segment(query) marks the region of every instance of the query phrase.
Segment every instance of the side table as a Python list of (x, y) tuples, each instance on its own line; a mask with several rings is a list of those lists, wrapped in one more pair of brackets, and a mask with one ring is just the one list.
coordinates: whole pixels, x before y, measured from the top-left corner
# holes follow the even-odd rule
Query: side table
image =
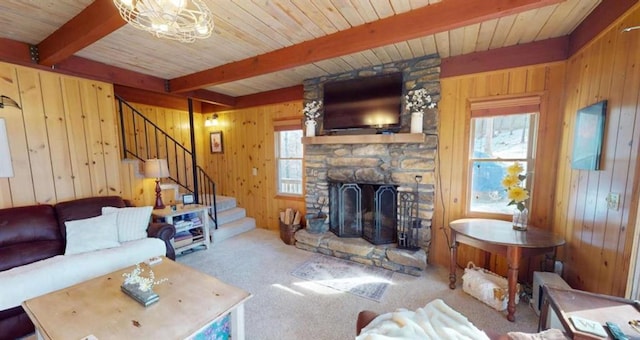
[[(569, 318), (571, 316), (577, 316), (594, 321), (604, 326), (607, 321), (617, 323), (624, 334), (631, 339), (640, 339), (640, 333), (631, 327), (627, 322), (640, 319), (640, 306), (635, 301), (618, 297), (603, 295), (572, 289), (564, 289), (545, 285), (543, 289), (544, 296), (539, 323), (539, 331), (551, 328), (550, 321), (554, 312), (566, 333), (571, 339), (604, 339), (600, 337), (576, 330)], [(610, 334), (607, 339), (612, 339)]]
[[(174, 225), (176, 228), (176, 236), (172, 242), (176, 253), (182, 252), (203, 245), (208, 249), (210, 241), (210, 229), (208, 212), (211, 207), (204, 205), (190, 204), (188, 205), (177, 205), (176, 210), (172, 210), (170, 206), (163, 209), (153, 210), (152, 214), (154, 221), (159, 221)], [(186, 234), (187, 238), (179, 241), (175, 240), (181, 234)]]

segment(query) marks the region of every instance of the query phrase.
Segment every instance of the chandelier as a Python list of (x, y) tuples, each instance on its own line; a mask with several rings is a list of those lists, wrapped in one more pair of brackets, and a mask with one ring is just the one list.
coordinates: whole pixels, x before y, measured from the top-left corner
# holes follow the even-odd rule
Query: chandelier
[(197, 39), (204, 39), (211, 35), (213, 28), (213, 17), (210, 10), (202, 0), (113, 0), (123, 19), (136, 28), (149, 32), (158, 37), (181, 41), (182, 42), (193, 42)]

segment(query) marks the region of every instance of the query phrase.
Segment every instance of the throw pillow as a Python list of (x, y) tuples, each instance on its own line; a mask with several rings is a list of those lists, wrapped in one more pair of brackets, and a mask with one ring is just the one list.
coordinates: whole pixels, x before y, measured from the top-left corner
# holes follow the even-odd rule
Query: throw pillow
[(118, 235), (116, 221), (116, 216), (104, 215), (86, 219), (65, 222), (66, 230), (66, 244), (65, 255), (69, 255), (109, 248), (120, 246), (118, 239)]
[(153, 207), (149, 206), (144, 207), (127, 207), (123, 208), (107, 207), (102, 207), (102, 215), (110, 214), (114, 214), (117, 216), (118, 236), (119, 242), (124, 242), (146, 238), (147, 236), (147, 231), (150, 220)]

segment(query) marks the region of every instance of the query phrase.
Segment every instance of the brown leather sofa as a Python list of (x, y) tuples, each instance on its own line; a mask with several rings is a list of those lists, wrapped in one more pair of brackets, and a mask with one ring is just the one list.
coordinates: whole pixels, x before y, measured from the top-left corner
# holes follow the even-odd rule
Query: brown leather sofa
[[(65, 250), (65, 221), (84, 219), (101, 215), (102, 207), (109, 206), (122, 208), (128, 205), (120, 196), (104, 196), (87, 198), (64, 202), (53, 205), (38, 205), (0, 209), (0, 271), (6, 270), (38, 261), (58, 255), (63, 255)], [(0, 311), (0, 339), (14, 339), (34, 332), (34, 327), (21, 306)], [(166, 246), (166, 256), (175, 260), (175, 252), (170, 241), (175, 236), (175, 229), (173, 225), (161, 223), (150, 223), (147, 232), (148, 236), (162, 239)]]

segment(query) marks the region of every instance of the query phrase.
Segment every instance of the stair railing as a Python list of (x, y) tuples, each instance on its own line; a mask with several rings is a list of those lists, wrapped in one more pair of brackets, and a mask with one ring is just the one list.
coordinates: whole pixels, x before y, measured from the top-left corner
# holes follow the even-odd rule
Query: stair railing
[[(126, 159), (134, 158), (143, 161), (152, 158), (166, 158), (169, 169), (169, 179), (190, 193), (194, 194), (197, 203), (211, 206), (212, 210), (209, 214), (213, 221), (216, 230), (218, 228), (215, 192), (215, 183), (200, 166), (196, 165), (194, 154), (119, 96), (116, 94), (120, 121), (123, 156)], [(193, 144), (194, 129), (192, 119), (190, 119), (190, 132)]]

